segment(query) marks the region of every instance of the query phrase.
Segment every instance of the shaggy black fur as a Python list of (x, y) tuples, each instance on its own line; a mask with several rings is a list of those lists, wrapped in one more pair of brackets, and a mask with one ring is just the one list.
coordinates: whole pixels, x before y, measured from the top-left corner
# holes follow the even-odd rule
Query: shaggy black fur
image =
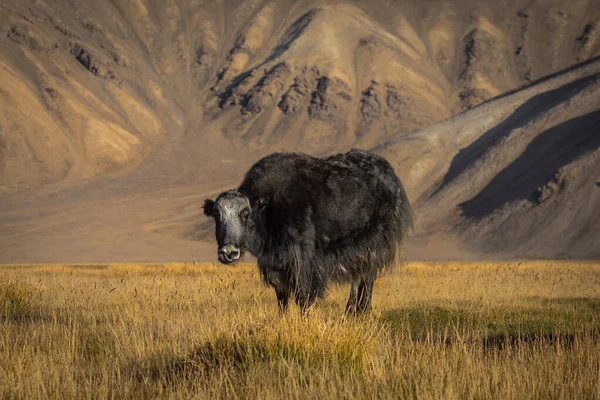
[(352, 287), (346, 309), (348, 313), (360, 313), (370, 310), (373, 285), (379, 271), (398, 262), (402, 255), (413, 221), (412, 211), (404, 188), (388, 162), (380, 156), (362, 150), (352, 150), (347, 153), (321, 159), (298, 153), (274, 153), (260, 160), (248, 171), (239, 189), (222, 193), (215, 201), (205, 201), (205, 214), (216, 218), (220, 260), (227, 263), (234, 262), (228, 256), (231, 249), (242, 254), (246, 249), (257, 257), (262, 279), (275, 288), (280, 308), (286, 309), (290, 295), (294, 295), (296, 301), (302, 310), (306, 310), (317, 298), (325, 294), (328, 283), (333, 280), (351, 281)]

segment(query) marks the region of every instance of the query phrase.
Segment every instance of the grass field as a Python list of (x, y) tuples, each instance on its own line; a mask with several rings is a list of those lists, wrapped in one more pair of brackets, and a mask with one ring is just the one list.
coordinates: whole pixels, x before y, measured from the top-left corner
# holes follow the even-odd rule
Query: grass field
[(203, 398), (487, 398), (600, 398), (600, 262), (535, 262), (413, 263), (382, 276), (375, 285), (373, 315), (359, 318), (342, 317), (349, 285), (333, 286), (326, 300), (316, 303), (307, 318), (300, 317), (294, 306), (286, 316), (278, 316), (274, 291), (260, 284), (255, 265), (232, 267), (204, 264), (22, 265), (0, 266), (0, 398), (106, 398), (198, 397)]

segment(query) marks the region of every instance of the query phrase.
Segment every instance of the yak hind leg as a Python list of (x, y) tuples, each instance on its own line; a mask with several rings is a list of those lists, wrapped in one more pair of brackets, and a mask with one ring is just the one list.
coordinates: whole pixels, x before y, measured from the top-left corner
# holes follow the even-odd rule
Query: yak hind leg
[(358, 315), (371, 311), (371, 306), (372, 292), (375, 279), (376, 276), (367, 275), (355, 278), (352, 282), (349, 299), (346, 305), (346, 315)]
[(356, 312), (357, 314), (361, 314), (366, 313), (371, 311), (372, 307), (372, 293), (375, 280), (375, 276), (370, 276), (362, 279), (358, 287), (358, 298)]
[(347, 315), (355, 315), (357, 311), (358, 303), (358, 299), (359, 281), (352, 281), (349, 299), (348, 300), (345, 311)]

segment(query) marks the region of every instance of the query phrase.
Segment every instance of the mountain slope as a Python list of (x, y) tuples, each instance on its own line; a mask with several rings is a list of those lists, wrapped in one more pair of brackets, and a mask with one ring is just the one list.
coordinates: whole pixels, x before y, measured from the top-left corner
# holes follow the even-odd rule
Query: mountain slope
[(0, 6), (0, 236), (0, 261), (46, 260), (162, 260), (212, 256), (210, 225), (199, 213), (201, 198), (236, 185), (252, 162), (273, 151), (303, 151), (322, 156), (354, 147), (373, 148), (391, 160), (416, 206), (418, 226), (413, 245), (415, 256), (469, 256), (483, 253), (504, 256), (597, 256), (598, 234), (589, 221), (597, 214), (597, 129), (599, 101), (596, 78), (600, 48), (600, 1), (578, 0), (567, 7), (561, 1), (512, 1), (501, 3), (471, 0), (400, 1), (301, 1), (293, 3), (249, 0), (204, 2), (196, 0), (135, 0), (96, 2), (53, 0), (5, 0)]
[(599, 257), (600, 235), (595, 226), (600, 206), (600, 58), (515, 93), (492, 101), (442, 123), (381, 145), (375, 149), (392, 161), (397, 170), (405, 170), (405, 185), (416, 201), (418, 230), (426, 240), (434, 241), (455, 238), (465, 250), (514, 256), (546, 256)]
[[(600, 13), (597, 0), (579, 1), (566, 9), (561, 2), (514, 1), (500, 7), (493, 2), (464, 1), (398, 2), (392, 5), (382, 1), (347, 4), (335, 2), (302, 1), (289, 8), (285, 3), (260, 1), (222, 2), (130, 0), (123, 2), (5, 1), (2, 6), (0, 48), (2, 108), (2, 155), (0, 163), (0, 186), (5, 193), (59, 182), (60, 187), (70, 187), (93, 177), (126, 173), (137, 167), (151, 153), (172, 145), (176, 153), (172, 160), (150, 158), (148, 162), (168, 163), (166, 181), (180, 177), (183, 169), (202, 170), (205, 164), (222, 162), (214, 153), (226, 150), (249, 161), (274, 149), (297, 149), (323, 154), (352, 146), (369, 147), (396, 136), (420, 129), (508, 90), (599, 54), (598, 24)], [(207, 163), (194, 163), (196, 158), (206, 159)], [(182, 158), (191, 167), (180, 167)]]

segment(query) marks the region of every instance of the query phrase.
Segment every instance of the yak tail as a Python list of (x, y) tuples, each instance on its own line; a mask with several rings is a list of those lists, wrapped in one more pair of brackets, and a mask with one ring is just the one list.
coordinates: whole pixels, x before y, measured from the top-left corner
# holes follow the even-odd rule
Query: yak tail
[(397, 197), (393, 223), (394, 225), (394, 243), (395, 241), (394, 257), (395, 263), (400, 264), (404, 261), (410, 233), (414, 228), (414, 216), (406, 191), (401, 182), (398, 182)]

